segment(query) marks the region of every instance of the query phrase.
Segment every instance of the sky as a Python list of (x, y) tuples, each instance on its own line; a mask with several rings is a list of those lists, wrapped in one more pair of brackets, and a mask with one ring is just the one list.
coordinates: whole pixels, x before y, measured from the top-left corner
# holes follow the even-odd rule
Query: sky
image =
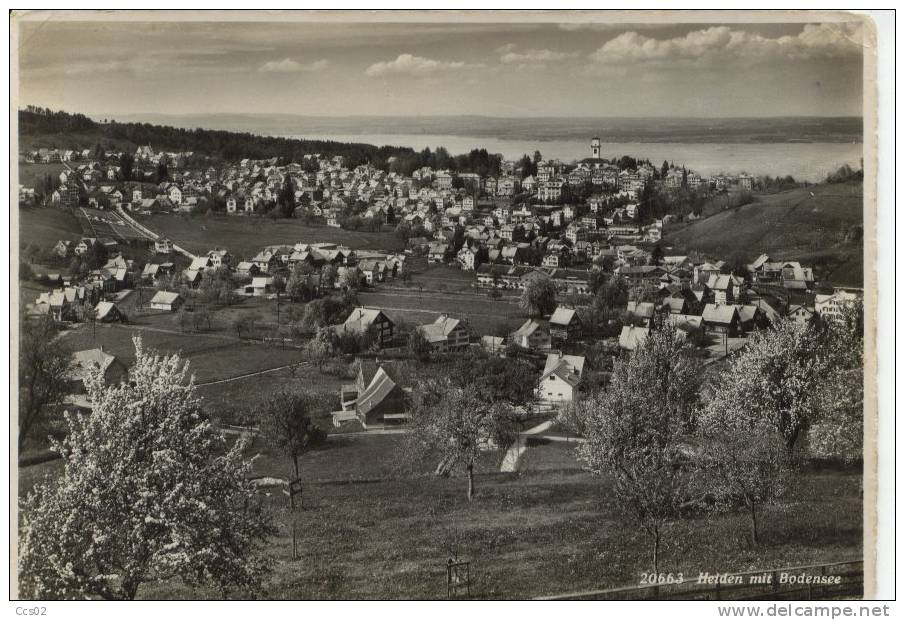
[(329, 116), (364, 115), (441, 115), (622, 117), (859, 116), (862, 112), (861, 27), (854, 23), (766, 24), (425, 23), (183, 22), (106, 22), (22, 21), (19, 39), (20, 106), (31, 104), (101, 117), (132, 114), (280, 113)]

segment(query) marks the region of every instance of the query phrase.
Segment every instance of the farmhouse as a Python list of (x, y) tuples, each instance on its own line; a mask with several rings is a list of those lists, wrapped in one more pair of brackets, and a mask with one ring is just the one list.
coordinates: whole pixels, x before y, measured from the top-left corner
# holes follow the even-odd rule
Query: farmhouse
[(842, 289), (836, 289), (831, 295), (819, 294), (815, 295), (815, 312), (822, 318), (827, 321), (842, 321), (844, 309), (852, 307), (859, 301), (860, 297), (858, 294)]
[(121, 381), (127, 376), (127, 369), (124, 363), (111, 354), (103, 352), (103, 347), (75, 352), (72, 356), (72, 362), (67, 377), (71, 394), (84, 394), (86, 390), (84, 381), (100, 371), (106, 384), (111, 385)]
[(171, 254), (173, 251), (173, 242), (165, 237), (161, 237), (161, 238), (154, 241), (154, 251), (159, 254)]
[(518, 346), (525, 349), (534, 350), (543, 350), (550, 349), (552, 345), (550, 333), (547, 327), (537, 320), (529, 319), (511, 335), (511, 340)]
[(103, 322), (120, 322), (124, 320), (124, 315), (115, 303), (107, 301), (100, 301), (95, 307), (95, 320)]
[(376, 308), (358, 307), (353, 310), (342, 326), (343, 330), (359, 334), (363, 334), (373, 327), (375, 329), (377, 338), (381, 346), (386, 346), (392, 341), (394, 333), (394, 324), (382, 311)]
[(401, 423), (409, 418), (410, 397), (411, 387), (405, 386), (403, 378), (406, 374), (392, 364), (358, 359), (357, 364), (358, 368), (355, 383), (342, 386), (340, 392), (342, 411), (334, 412), (334, 425), (339, 426), (342, 420), (354, 415), (365, 429)]
[(633, 351), (645, 341), (649, 332), (649, 328), (645, 327), (624, 326), (620, 332), (619, 341), (620, 348), (627, 351)]
[(726, 334), (730, 336), (734, 336), (738, 333), (740, 324), (740, 317), (736, 306), (732, 305), (725, 305), (707, 304), (703, 310), (702, 318), (705, 328), (708, 333)]
[(175, 311), (182, 305), (183, 301), (182, 297), (177, 292), (162, 291), (158, 291), (150, 301), (150, 308), (169, 311)]
[(575, 309), (558, 306), (551, 316), (549, 323), (550, 334), (552, 338), (563, 340), (569, 340), (574, 339), (580, 336), (581, 328), (581, 321)]
[(793, 305), (789, 307), (788, 316), (789, 320), (801, 325), (806, 325), (813, 321), (816, 315), (815, 309), (802, 305)]
[(650, 327), (652, 322), (655, 309), (654, 303), (650, 302), (629, 301), (626, 308), (627, 320), (632, 324), (641, 327)]
[(433, 352), (451, 352), (464, 350), (469, 345), (470, 335), (462, 321), (442, 314), (433, 323), (422, 325), (417, 328), (429, 343)]

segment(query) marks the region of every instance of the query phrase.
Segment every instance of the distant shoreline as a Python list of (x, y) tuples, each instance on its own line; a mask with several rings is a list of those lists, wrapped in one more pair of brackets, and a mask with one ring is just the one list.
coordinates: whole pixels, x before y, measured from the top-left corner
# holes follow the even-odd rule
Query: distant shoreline
[(233, 114), (198, 115), (135, 114), (116, 118), (127, 121), (156, 123), (189, 129), (200, 128), (246, 132), (267, 136), (298, 136), (335, 134), (345, 136), (394, 135), (445, 135), (463, 139), (483, 139), (535, 141), (540, 143), (561, 140), (587, 140), (596, 135), (604, 142), (677, 143), (793, 144), (798, 143), (821, 143), (854, 144), (863, 142), (863, 120), (859, 117), (694, 118), (555, 118), (551, 117), (513, 118), (470, 116), (437, 117), (425, 116), (412, 118), (379, 116), (326, 117), (283, 115)]

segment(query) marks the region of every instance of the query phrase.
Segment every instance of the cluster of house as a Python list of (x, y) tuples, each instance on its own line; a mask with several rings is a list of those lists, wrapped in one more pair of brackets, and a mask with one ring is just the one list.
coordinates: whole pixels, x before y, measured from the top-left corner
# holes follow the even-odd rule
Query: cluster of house
[[(58, 321), (76, 321), (91, 317), (97, 320), (107, 322), (124, 320), (124, 315), (110, 298), (120, 291), (128, 288), (134, 283), (135, 269), (133, 261), (115, 253), (110, 256), (104, 265), (77, 276), (58, 273), (44, 273), (44, 281), (54, 287), (48, 292), (42, 292), (33, 303), (26, 305), (26, 315), (32, 317), (49, 316)], [(87, 253), (94, 244), (103, 244), (104, 240), (84, 237), (79, 242), (59, 241), (53, 250), (62, 257)]]
[[(193, 152), (154, 152), (149, 146), (138, 147), (134, 157), (132, 178), (141, 178), (146, 173), (156, 174), (156, 166), (162, 161), (166, 162), (169, 177), (173, 180), (159, 184), (122, 180), (122, 168), (119, 164), (124, 154), (120, 152), (105, 153), (103, 160), (95, 160), (92, 150), (47, 149), (25, 152), (23, 158), (26, 163), (63, 163), (65, 167), (54, 181), (54, 188), (49, 197), (52, 204), (73, 207), (79, 205), (79, 195), (82, 190), (88, 195), (88, 206), (99, 208), (115, 207), (121, 205), (144, 209), (153, 205), (163, 205), (167, 208), (193, 205), (204, 192), (204, 187), (192, 182), (196, 174), (186, 169)], [(34, 188), (20, 187), (19, 196), (21, 201), (34, 197)]]
[[(354, 383), (341, 386), (340, 392), (341, 410), (333, 413), (334, 425), (339, 426), (345, 421), (356, 420), (365, 428), (395, 424), (407, 420), (412, 387), (410, 378), (392, 361), (357, 360), (357, 376)], [(551, 404), (560, 404), (572, 401), (582, 377), (585, 361), (582, 356), (566, 355), (551, 349), (551, 331), (555, 338), (578, 338), (580, 326), (574, 309), (558, 308), (549, 321), (550, 329), (536, 330), (536, 321), (531, 321), (511, 335), (510, 340), (520, 346), (546, 352), (547, 356), (544, 368), (535, 384), (534, 393), (537, 400)], [(494, 354), (502, 354), (505, 339), (488, 336), (476, 340), (464, 321), (444, 314), (429, 323), (416, 326), (434, 353), (449, 353), (465, 351), (469, 346), (479, 346)], [(357, 334), (371, 331), (383, 346), (390, 344), (395, 336), (395, 323), (379, 308), (358, 307), (354, 309), (344, 323), (333, 327), (335, 331)]]

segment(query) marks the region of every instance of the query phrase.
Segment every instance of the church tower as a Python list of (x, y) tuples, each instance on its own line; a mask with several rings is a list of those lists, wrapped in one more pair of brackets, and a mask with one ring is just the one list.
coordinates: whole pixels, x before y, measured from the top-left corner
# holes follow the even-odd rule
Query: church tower
[(591, 143), (592, 158), (596, 159), (600, 159), (600, 138), (595, 136), (592, 140)]

